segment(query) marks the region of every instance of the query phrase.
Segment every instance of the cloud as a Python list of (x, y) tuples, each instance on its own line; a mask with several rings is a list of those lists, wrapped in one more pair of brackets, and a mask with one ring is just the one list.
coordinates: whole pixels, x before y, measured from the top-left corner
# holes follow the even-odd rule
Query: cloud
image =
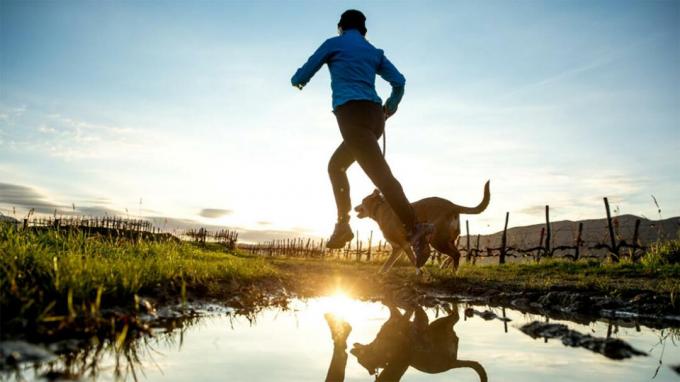
[(202, 209), (199, 213), (200, 216), (207, 218), (212, 218), (210, 219), (219, 218), (230, 214), (234, 212), (232, 210), (222, 209), (217, 209), (210, 208), (206, 209)]
[(19, 117), (24, 114), (27, 109), (25, 105), (20, 106), (10, 107), (0, 106), (0, 121), (8, 122), (12, 120), (17, 117)]
[[(135, 159), (147, 158), (154, 155), (150, 148), (157, 147), (162, 147), (159, 137), (142, 128), (134, 129), (126, 126), (98, 124), (58, 114), (48, 114), (35, 110), (28, 112), (19, 108), (8, 111), (0, 109), (0, 135), (9, 138), (10, 149), (14, 149), (23, 153), (30, 152), (44, 154), (65, 160), (90, 159), (111, 159), (120, 160), (134, 155)], [(25, 127), (20, 130), (12, 128), (18, 126)]]
[(0, 183), (0, 204), (4, 204), (13, 207), (29, 209), (33, 208), (37, 213), (53, 213), (55, 209), (59, 209), (66, 208), (66, 206), (50, 201), (34, 189), (26, 186), (6, 183)]
[(67, 204), (55, 202), (32, 187), (22, 185), (6, 183), (0, 183), (0, 205), (4, 205), (10, 209), (28, 210), (32, 209), (39, 214), (52, 214), (56, 212), (59, 215), (81, 215), (94, 216), (115, 215), (122, 216), (123, 212), (104, 206), (102, 202), (97, 205), (79, 205), (71, 203)]
[(268, 221), (258, 221), (257, 224), (260, 225), (269, 225), (272, 223)]
[(190, 229), (204, 228), (210, 231), (214, 231), (224, 229), (232, 230), (238, 232), (238, 242), (244, 242), (251, 243), (302, 237), (308, 237), (301, 232), (294, 230), (254, 230), (237, 227), (228, 227), (220, 225), (207, 225), (192, 219), (188, 219), (158, 216), (144, 218), (149, 220), (157, 227), (167, 232), (177, 234)]

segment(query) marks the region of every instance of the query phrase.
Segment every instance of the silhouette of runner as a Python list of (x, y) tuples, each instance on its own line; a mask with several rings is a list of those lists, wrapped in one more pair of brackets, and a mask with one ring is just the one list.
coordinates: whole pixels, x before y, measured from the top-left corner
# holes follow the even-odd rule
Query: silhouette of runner
[[(365, 16), (359, 10), (347, 10), (341, 16), (338, 26), (339, 36), (328, 39), (318, 48), (303, 66), (296, 71), (291, 80), (293, 86), (302, 89), (323, 65), (327, 64), (331, 74), (332, 104), (343, 140), (331, 157), (328, 168), (338, 211), (338, 219), (334, 231), (326, 244), (328, 248), (341, 248), (354, 237), (349, 223), (351, 206), (349, 183), (346, 174), (347, 168), (356, 161), (379, 190), (404, 225), (415, 254), (418, 269), (429, 259), (429, 244), (426, 236), (434, 231), (431, 224), (417, 222), (412, 208), (400, 184), (393, 175), (381, 152), (377, 140), (383, 133), (386, 119), (395, 113), (404, 93), (405, 78), (387, 58), (382, 50), (376, 48), (366, 40)], [(392, 87), (391, 95), (383, 104), (375, 89), (376, 74), (389, 82)]]

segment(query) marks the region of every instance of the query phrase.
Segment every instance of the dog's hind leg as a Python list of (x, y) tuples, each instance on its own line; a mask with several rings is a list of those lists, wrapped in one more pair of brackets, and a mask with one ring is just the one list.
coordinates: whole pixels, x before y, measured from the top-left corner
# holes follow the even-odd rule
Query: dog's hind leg
[(444, 248), (442, 252), (448, 255), (449, 259), (445, 260), (442, 264), (442, 268), (451, 264), (452, 269), (457, 272), (461, 255), (457, 248), (452, 244)]

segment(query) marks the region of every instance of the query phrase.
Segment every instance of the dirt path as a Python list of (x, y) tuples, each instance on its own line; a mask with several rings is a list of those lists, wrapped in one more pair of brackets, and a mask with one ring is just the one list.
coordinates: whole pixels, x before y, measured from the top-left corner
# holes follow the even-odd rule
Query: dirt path
[(377, 275), (378, 266), (283, 260), (273, 262), (284, 274), (281, 280), (286, 289), (295, 295), (304, 298), (330, 294), (339, 289), (356, 298), (393, 301), (399, 305), (417, 304), (431, 306), (442, 300), (461, 301), (474, 305), (511, 308), (522, 312), (543, 315), (556, 319), (563, 319), (583, 323), (606, 319), (632, 322), (652, 327), (680, 327), (680, 303), (671, 296), (644, 290), (630, 289), (606, 291), (575, 287), (571, 285), (553, 285), (548, 288), (529, 288), (515, 284), (492, 281), (473, 283), (466, 279), (436, 280), (427, 276), (416, 278), (411, 269), (398, 269), (386, 276)]

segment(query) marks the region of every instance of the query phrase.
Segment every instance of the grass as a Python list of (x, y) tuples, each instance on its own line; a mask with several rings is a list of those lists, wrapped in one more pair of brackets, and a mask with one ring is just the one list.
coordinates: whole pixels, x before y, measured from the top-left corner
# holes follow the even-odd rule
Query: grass
[[(1, 336), (28, 333), (52, 335), (65, 328), (73, 333), (103, 326), (115, 327), (114, 334), (127, 333), (127, 327), (141, 301), (139, 296), (151, 297), (159, 301), (186, 299), (187, 295), (225, 299), (236, 294), (245, 294), (241, 286), (255, 285), (254, 294), (268, 295), (264, 287), (269, 279), (281, 280), (298, 293), (318, 293), (335, 285), (339, 280), (373, 295), (380, 292), (382, 287), (376, 274), (385, 259), (358, 263), (353, 259), (302, 259), (268, 258), (245, 255), (239, 252), (228, 253), (218, 246), (203, 248), (187, 243), (114, 240), (75, 232), (69, 233), (50, 231), (36, 233), (18, 231), (12, 227), (0, 224), (0, 312)], [(466, 286), (512, 290), (545, 290), (555, 288), (582, 290), (595, 290), (611, 294), (639, 291), (648, 291), (669, 295), (674, 302), (680, 294), (680, 265), (679, 258), (680, 239), (655, 245), (639, 264), (625, 261), (616, 264), (591, 260), (574, 262), (566, 260), (544, 260), (539, 263), (514, 263), (503, 265), (462, 265), (458, 273), (428, 265), (429, 277), (416, 279), (413, 267), (402, 261), (393, 270), (395, 280), (408, 284), (416, 282), (438, 288)], [(110, 316), (102, 313), (122, 306), (132, 312), (130, 317)]]
[(642, 264), (648, 268), (655, 269), (668, 265), (676, 265), (680, 264), (680, 239), (654, 243), (646, 255), (641, 260)]
[(5, 329), (25, 327), (27, 323), (76, 321), (97, 316), (102, 308), (116, 306), (134, 306), (138, 295), (148, 293), (155, 297), (159, 295), (186, 299), (187, 291), (200, 290), (209, 293), (211, 289), (224, 291), (225, 284), (232, 286), (252, 282), (277, 276), (278, 272), (272, 265), (261, 259), (238, 256), (213, 248), (200, 248), (187, 243), (117, 241), (94, 236), (86, 236), (78, 232), (68, 233), (49, 231), (41, 233), (21, 232), (5, 225), (0, 225), (0, 321)]
[(479, 285), (488, 285), (497, 284), (514, 288), (544, 290), (560, 287), (583, 290), (595, 290), (608, 293), (643, 290), (652, 292), (677, 294), (680, 290), (680, 264), (658, 263), (651, 265), (644, 262), (636, 263), (625, 261), (614, 263), (591, 260), (574, 262), (569, 260), (555, 259), (547, 259), (537, 263), (516, 263), (506, 264), (502, 266), (492, 265), (473, 266), (464, 264), (456, 275), (449, 269), (443, 270), (431, 267), (433, 283), (456, 281), (462, 281)]

